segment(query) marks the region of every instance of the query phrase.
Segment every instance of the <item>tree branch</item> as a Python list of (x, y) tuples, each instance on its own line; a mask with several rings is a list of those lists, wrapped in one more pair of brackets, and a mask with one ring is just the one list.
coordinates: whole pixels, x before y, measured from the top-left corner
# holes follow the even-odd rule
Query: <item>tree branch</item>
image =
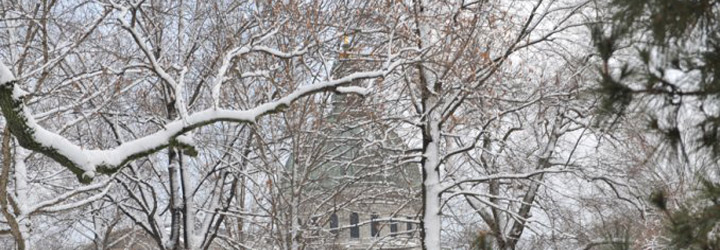
[(253, 123), (262, 116), (283, 111), (293, 102), (301, 98), (315, 93), (334, 90), (341, 86), (346, 85), (356, 80), (381, 77), (386, 75), (405, 62), (398, 60), (381, 70), (358, 72), (349, 75), (342, 78), (304, 86), (284, 97), (274, 101), (268, 102), (247, 110), (225, 110), (211, 108), (188, 115), (187, 120), (176, 120), (167, 124), (164, 129), (138, 139), (124, 143), (113, 149), (101, 150), (92, 150), (84, 149), (58, 134), (50, 131), (38, 125), (24, 103), (23, 98), (25, 91), (21, 90), (18, 82), (8, 68), (4, 64), (0, 64), (0, 107), (12, 134), (17, 138), (21, 146), (48, 156), (73, 172), (82, 183), (90, 183), (94, 177), (96, 173), (108, 174), (113, 173), (130, 161), (156, 152), (168, 146), (173, 146), (192, 149), (192, 145), (188, 145), (181, 140), (175, 139), (180, 135), (197, 128), (210, 124), (223, 121), (245, 123)]

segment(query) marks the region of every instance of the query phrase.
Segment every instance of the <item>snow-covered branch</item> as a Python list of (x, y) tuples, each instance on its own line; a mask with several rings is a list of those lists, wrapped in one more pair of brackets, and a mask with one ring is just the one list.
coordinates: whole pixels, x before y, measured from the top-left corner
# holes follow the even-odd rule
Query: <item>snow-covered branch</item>
[(454, 183), (443, 188), (442, 192), (447, 192), (451, 189), (460, 185), (468, 183), (480, 183), (487, 182), (492, 180), (509, 179), (527, 179), (534, 176), (546, 174), (551, 173), (564, 173), (569, 172), (572, 170), (560, 169), (541, 169), (543, 170), (538, 170), (526, 173), (518, 174), (496, 174), (483, 177), (479, 178), (465, 179)]
[(23, 147), (39, 152), (53, 159), (76, 174), (79, 180), (84, 183), (89, 183), (97, 173), (113, 173), (128, 162), (155, 152), (172, 144), (180, 147), (189, 148), (193, 145), (185, 145), (182, 140), (175, 140), (178, 136), (202, 126), (221, 121), (253, 123), (262, 116), (282, 111), (294, 101), (306, 96), (323, 91), (334, 90), (355, 80), (382, 77), (389, 73), (404, 61), (396, 61), (387, 68), (380, 70), (357, 72), (338, 79), (318, 83), (301, 87), (284, 97), (274, 101), (268, 102), (247, 110), (227, 110), (211, 108), (188, 115), (184, 120), (177, 120), (165, 125), (165, 128), (152, 134), (124, 143), (113, 149), (101, 150), (86, 149), (75, 144), (63, 136), (48, 130), (36, 123), (33, 116), (23, 102), (24, 91), (20, 89), (17, 82), (8, 68), (4, 65), (0, 65), (0, 107), (12, 132)]

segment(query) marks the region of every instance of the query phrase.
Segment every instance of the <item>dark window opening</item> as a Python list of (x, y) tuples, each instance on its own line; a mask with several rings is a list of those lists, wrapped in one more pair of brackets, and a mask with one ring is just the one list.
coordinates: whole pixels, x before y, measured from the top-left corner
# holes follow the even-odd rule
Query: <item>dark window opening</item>
[[(412, 232), (411, 232), (413, 228), (413, 224), (412, 222), (408, 222), (407, 221), (406, 226), (408, 233), (408, 235), (412, 236)], [(407, 217), (408, 221), (409, 220), (413, 219), (411, 217)]]
[(378, 215), (372, 215), (371, 220), (371, 236), (374, 237), (378, 237), (379, 235), (379, 222), (377, 221), (378, 217)]
[(338, 232), (339, 223), (337, 214), (333, 213), (330, 217), (330, 232), (334, 234), (337, 234)]
[(391, 219), (390, 224), (390, 232), (392, 237), (395, 237), (398, 230), (398, 223), (394, 222)]
[(359, 238), (360, 232), (358, 224), (359, 222), (359, 217), (357, 213), (352, 213), (350, 216), (350, 223), (352, 226), (350, 229), (350, 237), (353, 238)]

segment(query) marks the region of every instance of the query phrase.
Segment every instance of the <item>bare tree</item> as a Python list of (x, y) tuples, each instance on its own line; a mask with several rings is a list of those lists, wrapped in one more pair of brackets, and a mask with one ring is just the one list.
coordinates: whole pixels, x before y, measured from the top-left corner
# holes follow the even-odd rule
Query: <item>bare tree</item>
[[(7, 27), (5, 57), (13, 67), (1, 66), (3, 87), (0, 102), (10, 131), (22, 146), (47, 156), (71, 172), (83, 183), (90, 183), (97, 175), (117, 173), (117, 181), (130, 198), (108, 196), (109, 202), (118, 204), (118, 209), (152, 235), (158, 246), (170, 249), (207, 247), (215, 236), (207, 232), (216, 231), (223, 220), (220, 211), (231, 205), (226, 199), (234, 195), (221, 190), (235, 190), (240, 176), (221, 171), (191, 167), (208, 162), (189, 160), (181, 155), (192, 155), (201, 150), (195, 147), (193, 139), (200, 140), (201, 127), (224, 121), (250, 125), (256, 124), (261, 117), (284, 110), (295, 101), (319, 92), (332, 91), (342, 94), (363, 94), (367, 91), (360, 86), (344, 87), (355, 80), (382, 77), (403, 63), (413, 50), (390, 50), (375, 67), (334, 78), (328, 72), (338, 51), (338, 41), (346, 34), (376, 34), (377, 39), (389, 33), (357, 23), (351, 25), (353, 15), (339, 4), (316, 6), (299, 3), (220, 3), (180, 2), (169, 4), (151, 2), (87, 2), (65, 3), (48, 1), (35, 5), (24, 3), (5, 3), (4, 14)], [(165, 214), (164, 208), (156, 205), (168, 205), (171, 219), (167, 225), (160, 216)], [(133, 161), (168, 148), (167, 153), (139, 162)], [(208, 192), (202, 208), (196, 203), (203, 192)], [(219, 157), (215, 165), (222, 169), (226, 158)], [(148, 174), (160, 179), (145, 184)], [(206, 175), (207, 179), (193, 180), (196, 174)], [(161, 203), (147, 201), (154, 194)], [(125, 165), (133, 165), (125, 171), (118, 172)], [(114, 181), (103, 178), (102, 183)]]
[[(338, 245), (338, 232), (348, 234), (356, 224), (389, 227), (395, 222), (408, 223), (407, 230), (374, 238), (363, 248), (376, 248), (409, 234), (402, 243), (411, 248), (417, 235), (423, 249), (440, 249), (486, 238), (499, 249), (525, 249), (531, 245), (564, 248), (597, 244), (598, 222), (571, 224), (573, 208), (563, 201), (582, 203), (583, 212), (604, 220), (598, 200), (643, 211), (630, 174), (611, 176), (590, 152), (614, 152), (604, 143), (595, 151), (586, 145), (601, 141), (612, 144), (621, 142), (595, 126), (594, 100), (584, 95), (589, 58), (582, 40), (576, 40), (589, 1), (534, 0), (452, 1), (233, 1), (207, 2), (186, 0), (169, 3), (152, 1), (3, 2), (0, 52), (6, 64), (0, 64), (0, 102), (6, 129), (0, 185), (3, 222), (19, 247), (33, 244), (32, 235), (54, 227), (30, 223), (45, 218), (73, 229), (71, 233), (54, 233), (58, 237), (81, 239), (96, 249), (119, 247), (158, 249), (266, 248), (309, 249)], [(349, 224), (330, 226), (333, 215), (362, 209), (362, 204), (388, 200), (389, 215), (363, 218)], [(603, 196), (594, 201), (586, 196), (591, 193)], [(566, 192), (570, 187), (589, 191)]]
[[(533, 1), (529, 2), (507, 1), (414, 1), (406, 6), (412, 19), (413, 31), (409, 41), (415, 43), (425, 52), (420, 63), (402, 69), (407, 74), (405, 78), (398, 79), (401, 93), (405, 96), (401, 113), (416, 131), (414, 138), (421, 138), (419, 159), (423, 174), (423, 214), (421, 222), (424, 249), (440, 249), (445, 199), (458, 196), (467, 198), (476, 209), (486, 206), (493, 206), (500, 198), (497, 183), (502, 180), (527, 179), (531, 182), (520, 200), (511, 199), (517, 206), (496, 213), (508, 213), (510, 229), (504, 234), (493, 224), (502, 248), (514, 249), (526, 226), (543, 174), (566, 171), (551, 164), (558, 139), (568, 130), (568, 121), (563, 118), (567, 108), (536, 105), (545, 102), (561, 102), (574, 93), (562, 89), (548, 86), (555, 81), (557, 86), (565, 85), (574, 75), (557, 74), (555, 79), (547, 79), (554, 73), (538, 74), (519, 74), (517, 69), (525, 67), (524, 72), (535, 67), (542, 71), (559, 69), (534, 64), (523, 60), (553, 60), (547, 57), (533, 58), (526, 56), (557, 45), (552, 41), (564, 32), (581, 25), (576, 17), (587, 2)], [(534, 167), (527, 169), (493, 169), (492, 164), (454, 159), (465, 155), (470, 158), (482, 157), (483, 150), (504, 150), (507, 137), (517, 130), (525, 128), (522, 110), (541, 106), (538, 120), (532, 121), (546, 123), (545, 131), (537, 131), (538, 148), (531, 149)], [(489, 183), (492, 187), (490, 192), (469, 193), (466, 189)], [(474, 171), (466, 165), (475, 165), (488, 171)], [(487, 224), (499, 223), (489, 217), (485, 217)], [(476, 203), (490, 197), (495, 202)], [(473, 119), (485, 120), (485, 124), (473, 122)], [(520, 116), (513, 125), (511, 116)]]

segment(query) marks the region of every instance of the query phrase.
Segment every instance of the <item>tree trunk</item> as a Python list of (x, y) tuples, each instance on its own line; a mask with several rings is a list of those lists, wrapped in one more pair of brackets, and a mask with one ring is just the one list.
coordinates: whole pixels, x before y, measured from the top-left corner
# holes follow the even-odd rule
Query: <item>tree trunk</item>
[(190, 182), (190, 175), (189, 171), (186, 166), (183, 165), (182, 158), (181, 154), (178, 155), (180, 166), (180, 171), (183, 191), (184, 211), (184, 242), (186, 250), (194, 250), (197, 246), (195, 238), (195, 228), (194, 224), (195, 220), (195, 206), (193, 201), (193, 197), (192, 186)]

